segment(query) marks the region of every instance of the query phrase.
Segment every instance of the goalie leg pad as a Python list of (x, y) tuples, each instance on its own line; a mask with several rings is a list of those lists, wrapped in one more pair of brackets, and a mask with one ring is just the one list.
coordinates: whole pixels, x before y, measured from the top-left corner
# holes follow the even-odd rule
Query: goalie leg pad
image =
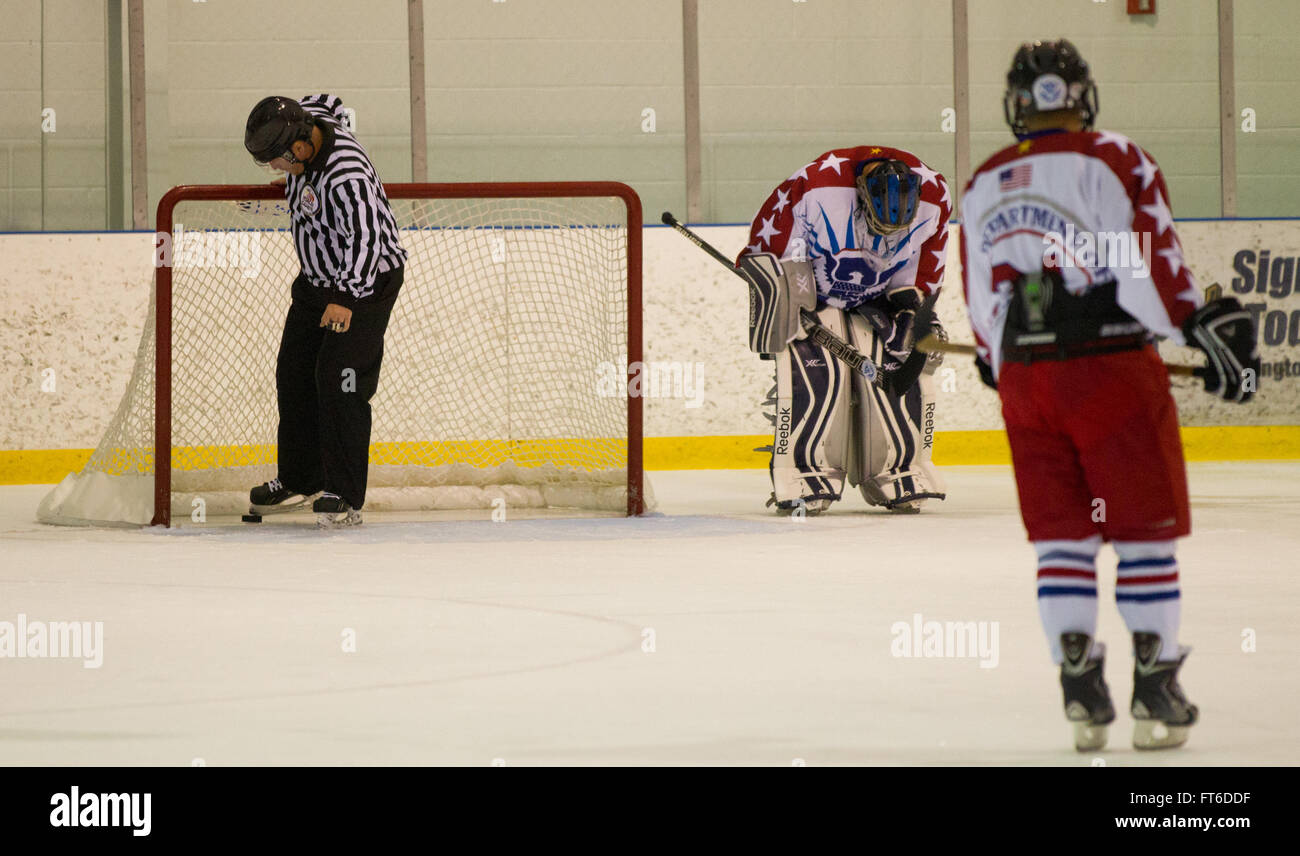
[[(805, 339), (793, 342), (776, 359), (776, 422), (770, 469), (776, 503), (839, 499), (843, 488), (851, 398), (848, 371), (823, 348)], [(834, 309), (824, 309), (817, 315), (822, 324), (842, 335), (844, 314)]]
[[(857, 430), (852, 446), (853, 459), (848, 469), (849, 484), (858, 486), (867, 503), (899, 510), (914, 510), (925, 500), (946, 498), (946, 485), (932, 462), (936, 385), (932, 373), (924, 374), (901, 397), (855, 377), (855, 406), (852, 421)], [(860, 314), (851, 314), (849, 328), (849, 341), (873, 359), (883, 359), (885, 348), (880, 329)]]

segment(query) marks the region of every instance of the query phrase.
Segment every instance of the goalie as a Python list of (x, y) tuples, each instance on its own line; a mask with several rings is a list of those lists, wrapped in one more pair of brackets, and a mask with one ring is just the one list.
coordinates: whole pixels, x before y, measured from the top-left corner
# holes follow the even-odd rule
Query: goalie
[(871, 505), (914, 514), (927, 499), (944, 499), (944, 484), (931, 462), (933, 427), (933, 375), (942, 356), (931, 355), (915, 383), (873, 385), (863, 376), (846, 370), (829, 352), (807, 338), (800, 318), (806, 312), (868, 356), (887, 377), (907, 364), (906, 376), (924, 355), (912, 353), (914, 315), (926, 296), (937, 295), (943, 277), (951, 202), (945, 178), (909, 152), (881, 145), (830, 150), (799, 170), (774, 190), (755, 217), (741, 262), (763, 273), (750, 282), (750, 348), (776, 362), (776, 384), (766, 403), (775, 405), (775, 431), (770, 468), (773, 490), (769, 503), (781, 513), (820, 513), (841, 497), (846, 477)]

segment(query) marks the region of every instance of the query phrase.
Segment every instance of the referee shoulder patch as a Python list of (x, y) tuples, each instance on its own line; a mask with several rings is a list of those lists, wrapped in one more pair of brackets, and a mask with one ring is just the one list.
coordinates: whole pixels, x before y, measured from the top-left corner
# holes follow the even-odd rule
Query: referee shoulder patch
[(319, 199), (314, 189), (310, 184), (306, 184), (304, 187), (300, 196), (300, 207), (305, 215), (315, 215), (319, 209), (320, 205)]

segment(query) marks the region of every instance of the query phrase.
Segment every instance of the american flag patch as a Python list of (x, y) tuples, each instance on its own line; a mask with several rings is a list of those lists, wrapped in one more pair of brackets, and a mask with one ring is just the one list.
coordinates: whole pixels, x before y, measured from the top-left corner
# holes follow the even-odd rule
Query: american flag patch
[(1032, 164), (1025, 163), (999, 171), (999, 187), (1001, 191), (1007, 191), (1025, 188), (1030, 185), (1032, 176)]

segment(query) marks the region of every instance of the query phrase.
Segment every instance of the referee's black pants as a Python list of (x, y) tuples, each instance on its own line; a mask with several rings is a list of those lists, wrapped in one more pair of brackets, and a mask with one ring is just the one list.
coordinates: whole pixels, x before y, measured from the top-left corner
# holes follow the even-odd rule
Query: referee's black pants
[(313, 286), (302, 273), (293, 283), (292, 297), (279, 350), (276, 375), (279, 416), (278, 441), (278, 478), (288, 488), (308, 494), (323, 490), (336, 494), (357, 510), (364, 505), (367, 483), (371, 426), (370, 400), (377, 388), (383, 354), (383, 341), (390, 314), (403, 281), (403, 267), (377, 275), (373, 295), (353, 305), (350, 326), (346, 332), (332, 332), (319, 324), (332, 293)]

